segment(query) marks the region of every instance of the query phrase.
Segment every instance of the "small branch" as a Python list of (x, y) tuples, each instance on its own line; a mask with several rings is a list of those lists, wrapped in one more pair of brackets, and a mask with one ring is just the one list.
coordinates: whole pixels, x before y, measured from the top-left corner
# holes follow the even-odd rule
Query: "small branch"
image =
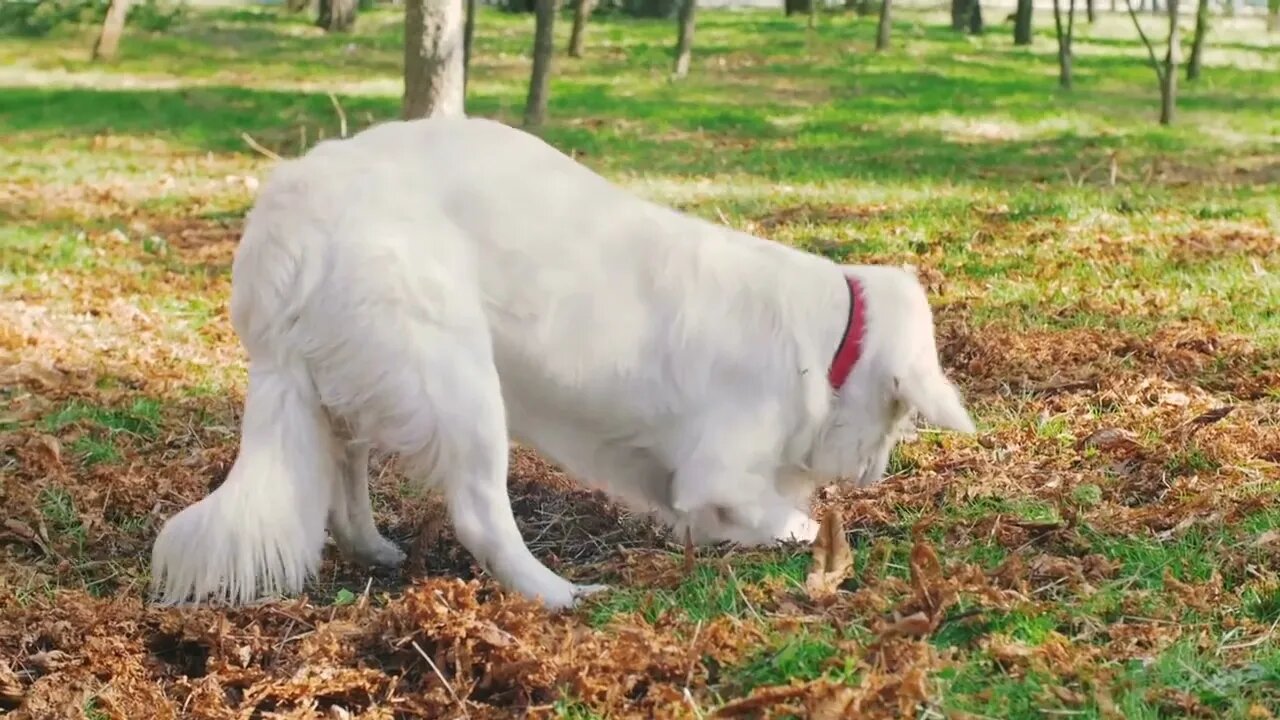
[(1151, 42), (1143, 30), (1131, 0), (1125, 0), (1126, 6), (1140, 37), (1148, 51), (1151, 63), (1157, 74), (1159, 82), (1163, 83), (1164, 79), (1164, 72), (1160, 65)]
[(252, 149), (269, 158), (278, 161), (283, 161), (282, 157), (273, 151), (263, 146), (259, 143), (246, 132), (242, 132), (241, 137)]
[(465, 705), (456, 693), (451, 685), (446, 679), (436, 665), (415, 640), (410, 642), (414, 648), (428, 664), (433, 671), (443, 684), (448, 692), (460, 709), (464, 717), (469, 718), (469, 713)]
[(346, 115), (335, 94), (329, 91), (328, 96), (339, 118), (340, 130), (340, 138), (346, 138), (348, 134), (348, 125)]

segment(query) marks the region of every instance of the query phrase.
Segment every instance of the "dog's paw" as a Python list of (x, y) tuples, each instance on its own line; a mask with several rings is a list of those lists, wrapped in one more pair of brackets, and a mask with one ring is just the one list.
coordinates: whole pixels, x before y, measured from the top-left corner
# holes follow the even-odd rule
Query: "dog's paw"
[(377, 540), (355, 550), (358, 560), (366, 565), (375, 566), (391, 569), (399, 568), (405, 561), (407, 556), (397, 545), (383, 537), (379, 537)]
[(581, 585), (575, 586), (574, 593), (575, 605), (581, 603), (581, 601), (590, 596), (610, 590), (610, 586), (601, 584), (594, 584), (592, 585)]

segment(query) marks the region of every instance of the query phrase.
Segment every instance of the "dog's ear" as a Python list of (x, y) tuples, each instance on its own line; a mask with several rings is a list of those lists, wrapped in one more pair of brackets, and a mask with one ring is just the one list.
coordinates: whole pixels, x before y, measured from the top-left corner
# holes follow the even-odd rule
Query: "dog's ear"
[(909, 406), (916, 409), (927, 422), (935, 426), (967, 434), (975, 433), (976, 428), (965, 406), (958, 390), (938, 367), (930, 371), (912, 372), (894, 378), (896, 394)]

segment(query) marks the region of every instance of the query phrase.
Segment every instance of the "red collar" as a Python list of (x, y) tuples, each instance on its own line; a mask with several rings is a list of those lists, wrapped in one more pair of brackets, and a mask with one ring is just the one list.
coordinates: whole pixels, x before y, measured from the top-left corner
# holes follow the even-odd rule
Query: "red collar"
[(861, 285), (855, 278), (846, 275), (845, 279), (848, 285), (850, 300), (850, 310), (845, 331), (833, 358), (828, 374), (829, 382), (834, 390), (840, 390), (861, 354), (861, 346), (865, 325), (865, 303), (862, 297)]

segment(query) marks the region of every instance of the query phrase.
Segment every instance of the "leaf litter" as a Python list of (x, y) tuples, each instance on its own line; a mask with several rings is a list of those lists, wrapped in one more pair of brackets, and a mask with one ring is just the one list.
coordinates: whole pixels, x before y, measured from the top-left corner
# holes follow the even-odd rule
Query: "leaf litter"
[[(244, 362), (226, 318), (227, 275), (237, 224), (194, 219), (193, 208), (144, 209), (155, 189), (109, 184), (60, 193), (19, 187), (15, 217), (94, 225), (106, 218), (124, 218), (125, 232), (88, 231), (82, 241), (101, 263), (52, 271), (0, 302), (0, 387), (7, 405), (0, 430), (0, 499), (7, 511), (0, 532), (0, 707), (15, 717), (128, 717), (552, 717), (566, 698), (610, 717), (892, 717), (939, 712), (941, 671), (976, 663), (1013, 675), (1036, 671), (1052, 679), (1042, 702), (1071, 709), (1092, 703), (1104, 717), (1117, 717), (1115, 663), (1145, 661), (1192, 637), (1243, 668), (1268, 643), (1274, 618), (1251, 608), (1280, 585), (1277, 529), (1242, 524), (1273, 509), (1280, 454), (1280, 365), (1251, 341), (1193, 321), (1171, 321), (1149, 336), (1092, 328), (1033, 330), (995, 323), (973, 328), (959, 305), (939, 308), (941, 352), (966, 393), (987, 414), (1011, 406), (1017, 415), (971, 441), (939, 436), (902, 447), (897, 471), (878, 487), (826, 491), (815, 509), (823, 522), (801, 587), (766, 581), (745, 590), (752, 612), (693, 620), (678, 607), (650, 615), (619, 606), (602, 625), (581, 613), (550, 614), (493, 586), (457, 545), (435, 499), (405, 496), (392, 457), (376, 461), (372, 483), (381, 525), (412, 550), (406, 575), (372, 575), (328, 553), (321, 577), (303, 598), (236, 610), (150, 608), (142, 601), (150, 541), (161, 521), (220, 482), (234, 458)], [(540, 558), (561, 572), (630, 589), (678, 590), (702, 560), (724, 573), (753, 554), (732, 547), (694, 550), (578, 485), (527, 451), (513, 450), (511, 489), (522, 532)], [(774, 633), (836, 628), (835, 652), (811, 679), (783, 678), (740, 693), (732, 669), (760, 653)], [(1136, 576), (1106, 543), (1177, 541), (1221, 532), (1212, 572), (1198, 574), (1173, 564)], [(1274, 239), (1240, 229), (1225, 249), (1214, 249), (1209, 229), (1174, 244), (1190, 258), (1212, 253), (1274, 254)], [(95, 417), (125, 418), (140, 399), (158, 403), (154, 435), (106, 431)], [(791, 210), (762, 222), (772, 228), (819, 218), (873, 218), (891, 211), (879, 207)], [(177, 297), (207, 300), (208, 319), (199, 331), (179, 332), (159, 301)], [(990, 623), (1016, 613), (1059, 619), (1044, 637), (1016, 637)], [(1199, 697), (1165, 687), (1152, 700), (1180, 713), (1210, 712)], [(244, 185), (196, 185), (229, 205), (244, 204)], [(1116, 587), (1125, 589), (1106, 614), (1086, 608)], [(1208, 636), (1210, 621), (1230, 629), (1231, 643)], [(94, 446), (110, 444), (113, 459), (91, 462)], [(942, 275), (925, 262), (921, 276), (941, 288)], [(998, 562), (973, 556), (996, 547)]]

